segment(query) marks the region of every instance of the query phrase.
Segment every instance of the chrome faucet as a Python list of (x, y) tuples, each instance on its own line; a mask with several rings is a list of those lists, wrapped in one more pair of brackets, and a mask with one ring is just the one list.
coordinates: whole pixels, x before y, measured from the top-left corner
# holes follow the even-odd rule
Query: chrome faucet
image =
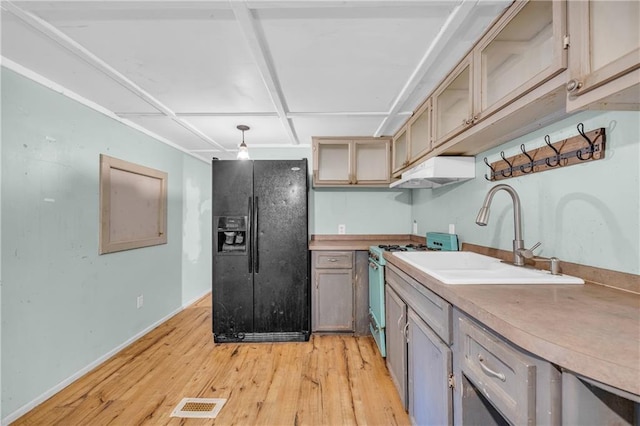
[(513, 264), (517, 266), (524, 266), (525, 262), (525, 258), (533, 257), (532, 251), (537, 245), (531, 249), (527, 250), (524, 247), (524, 242), (522, 238), (522, 228), (520, 200), (518, 194), (511, 186), (504, 184), (498, 184), (489, 190), (486, 196), (483, 204), (476, 218), (476, 224), (480, 226), (486, 226), (489, 218), (489, 208), (495, 193), (501, 190), (506, 191), (511, 197), (513, 202), (514, 218), (514, 232), (515, 234), (513, 242)]

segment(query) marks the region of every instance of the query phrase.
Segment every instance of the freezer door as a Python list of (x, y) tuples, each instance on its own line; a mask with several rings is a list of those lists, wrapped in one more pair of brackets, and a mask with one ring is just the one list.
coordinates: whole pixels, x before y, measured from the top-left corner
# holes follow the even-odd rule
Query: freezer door
[(254, 316), (255, 333), (276, 332), (306, 332), (310, 331), (309, 272), (309, 262), (307, 216), (307, 160), (280, 160), (276, 161), (254, 161), (254, 295), (255, 299)]
[[(212, 296), (214, 338), (216, 342), (242, 340), (244, 333), (253, 333), (253, 301), (251, 241), (247, 241), (247, 252), (226, 255), (213, 247)], [(247, 234), (251, 235), (251, 216), (253, 207), (252, 186), (252, 161), (213, 160), (212, 165), (212, 215), (214, 219), (212, 240), (216, 245), (219, 222), (221, 217), (248, 217)]]

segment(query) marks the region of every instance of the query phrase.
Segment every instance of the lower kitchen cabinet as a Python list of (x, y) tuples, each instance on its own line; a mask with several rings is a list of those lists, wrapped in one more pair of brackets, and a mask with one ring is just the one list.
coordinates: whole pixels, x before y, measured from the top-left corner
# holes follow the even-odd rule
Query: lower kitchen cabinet
[(640, 396), (632, 394), (566, 370), (514, 344), (478, 320), (449, 303), (391, 263), (387, 263), (385, 270), (386, 335), (387, 367), (404, 406), (414, 425), (565, 425), (569, 426), (600, 425), (640, 426)]
[(408, 411), (413, 424), (420, 425), (444, 425), (451, 424), (453, 411), (452, 402), (452, 392), (448, 385), (449, 375), (452, 370), (452, 357), (451, 350), (416, 313), (409, 309), (408, 316), (408, 391)]
[[(462, 312), (393, 265), (387, 264), (385, 281), (387, 368), (414, 425), (525, 425), (562, 425), (562, 374), (556, 366), (512, 344), (479, 322)], [(576, 417), (578, 425), (583, 417)], [(605, 410), (603, 419), (610, 414)]]
[(453, 422), (452, 392), (449, 379), (452, 372), (452, 355), (449, 346), (451, 339), (451, 305), (393, 266), (387, 265), (385, 290), (387, 335), (387, 366), (402, 401), (413, 423), (419, 425), (447, 425)]
[(312, 258), (312, 273), (313, 277), (312, 300), (312, 332), (354, 332), (354, 259), (353, 252), (349, 251), (332, 252), (328, 251), (314, 251)]
[(554, 365), (529, 353), (513, 345), (456, 309), (454, 313), (454, 376), (456, 383), (456, 389), (454, 393), (454, 417), (456, 425), (481, 424), (486, 426), (515, 424), (542, 425), (561, 425), (561, 373)]
[(357, 335), (370, 335), (369, 327), (368, 304), (369, 291), (368, 276), (368, 251), (333, 251), (313, 250), (312, 255), (312, 288), (311, 295), (312, 317), (312, 332), (336, 332), (353, 333)]
[(403, 300), (386, 284), (385, 289), (386, 333), (386, 364), (393, 382), (397, 390), (404, 407), (407, 408), (407, 348), (405, 334), (406, 329), (407, 307)]

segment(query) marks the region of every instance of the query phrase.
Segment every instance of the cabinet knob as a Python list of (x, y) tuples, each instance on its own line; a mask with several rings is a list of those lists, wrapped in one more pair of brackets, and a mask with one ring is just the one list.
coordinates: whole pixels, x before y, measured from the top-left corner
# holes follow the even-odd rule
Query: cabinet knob
[(570, 79), (566, 84), (566, 91), (570, 93), (576, 91), (581, 88), (583, 84), (579, 81), (575, 79)]

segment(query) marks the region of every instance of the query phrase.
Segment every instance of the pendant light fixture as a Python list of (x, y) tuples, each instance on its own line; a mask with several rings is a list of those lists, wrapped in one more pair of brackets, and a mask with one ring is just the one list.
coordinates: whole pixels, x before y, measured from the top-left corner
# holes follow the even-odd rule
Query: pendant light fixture
[(240, 145), (239, 144), (239, 149), (237, 155), (237, 159), (242, 160), (247, 160), (249, 159), (249, 155), (247, 145), (245, 144), (244, 137), (244, 132), (249, 130), (250, 128), (249, 126), (243, 125), (238, 125), (237, 128), (238, 129), (242, 131), (242, 141)]

